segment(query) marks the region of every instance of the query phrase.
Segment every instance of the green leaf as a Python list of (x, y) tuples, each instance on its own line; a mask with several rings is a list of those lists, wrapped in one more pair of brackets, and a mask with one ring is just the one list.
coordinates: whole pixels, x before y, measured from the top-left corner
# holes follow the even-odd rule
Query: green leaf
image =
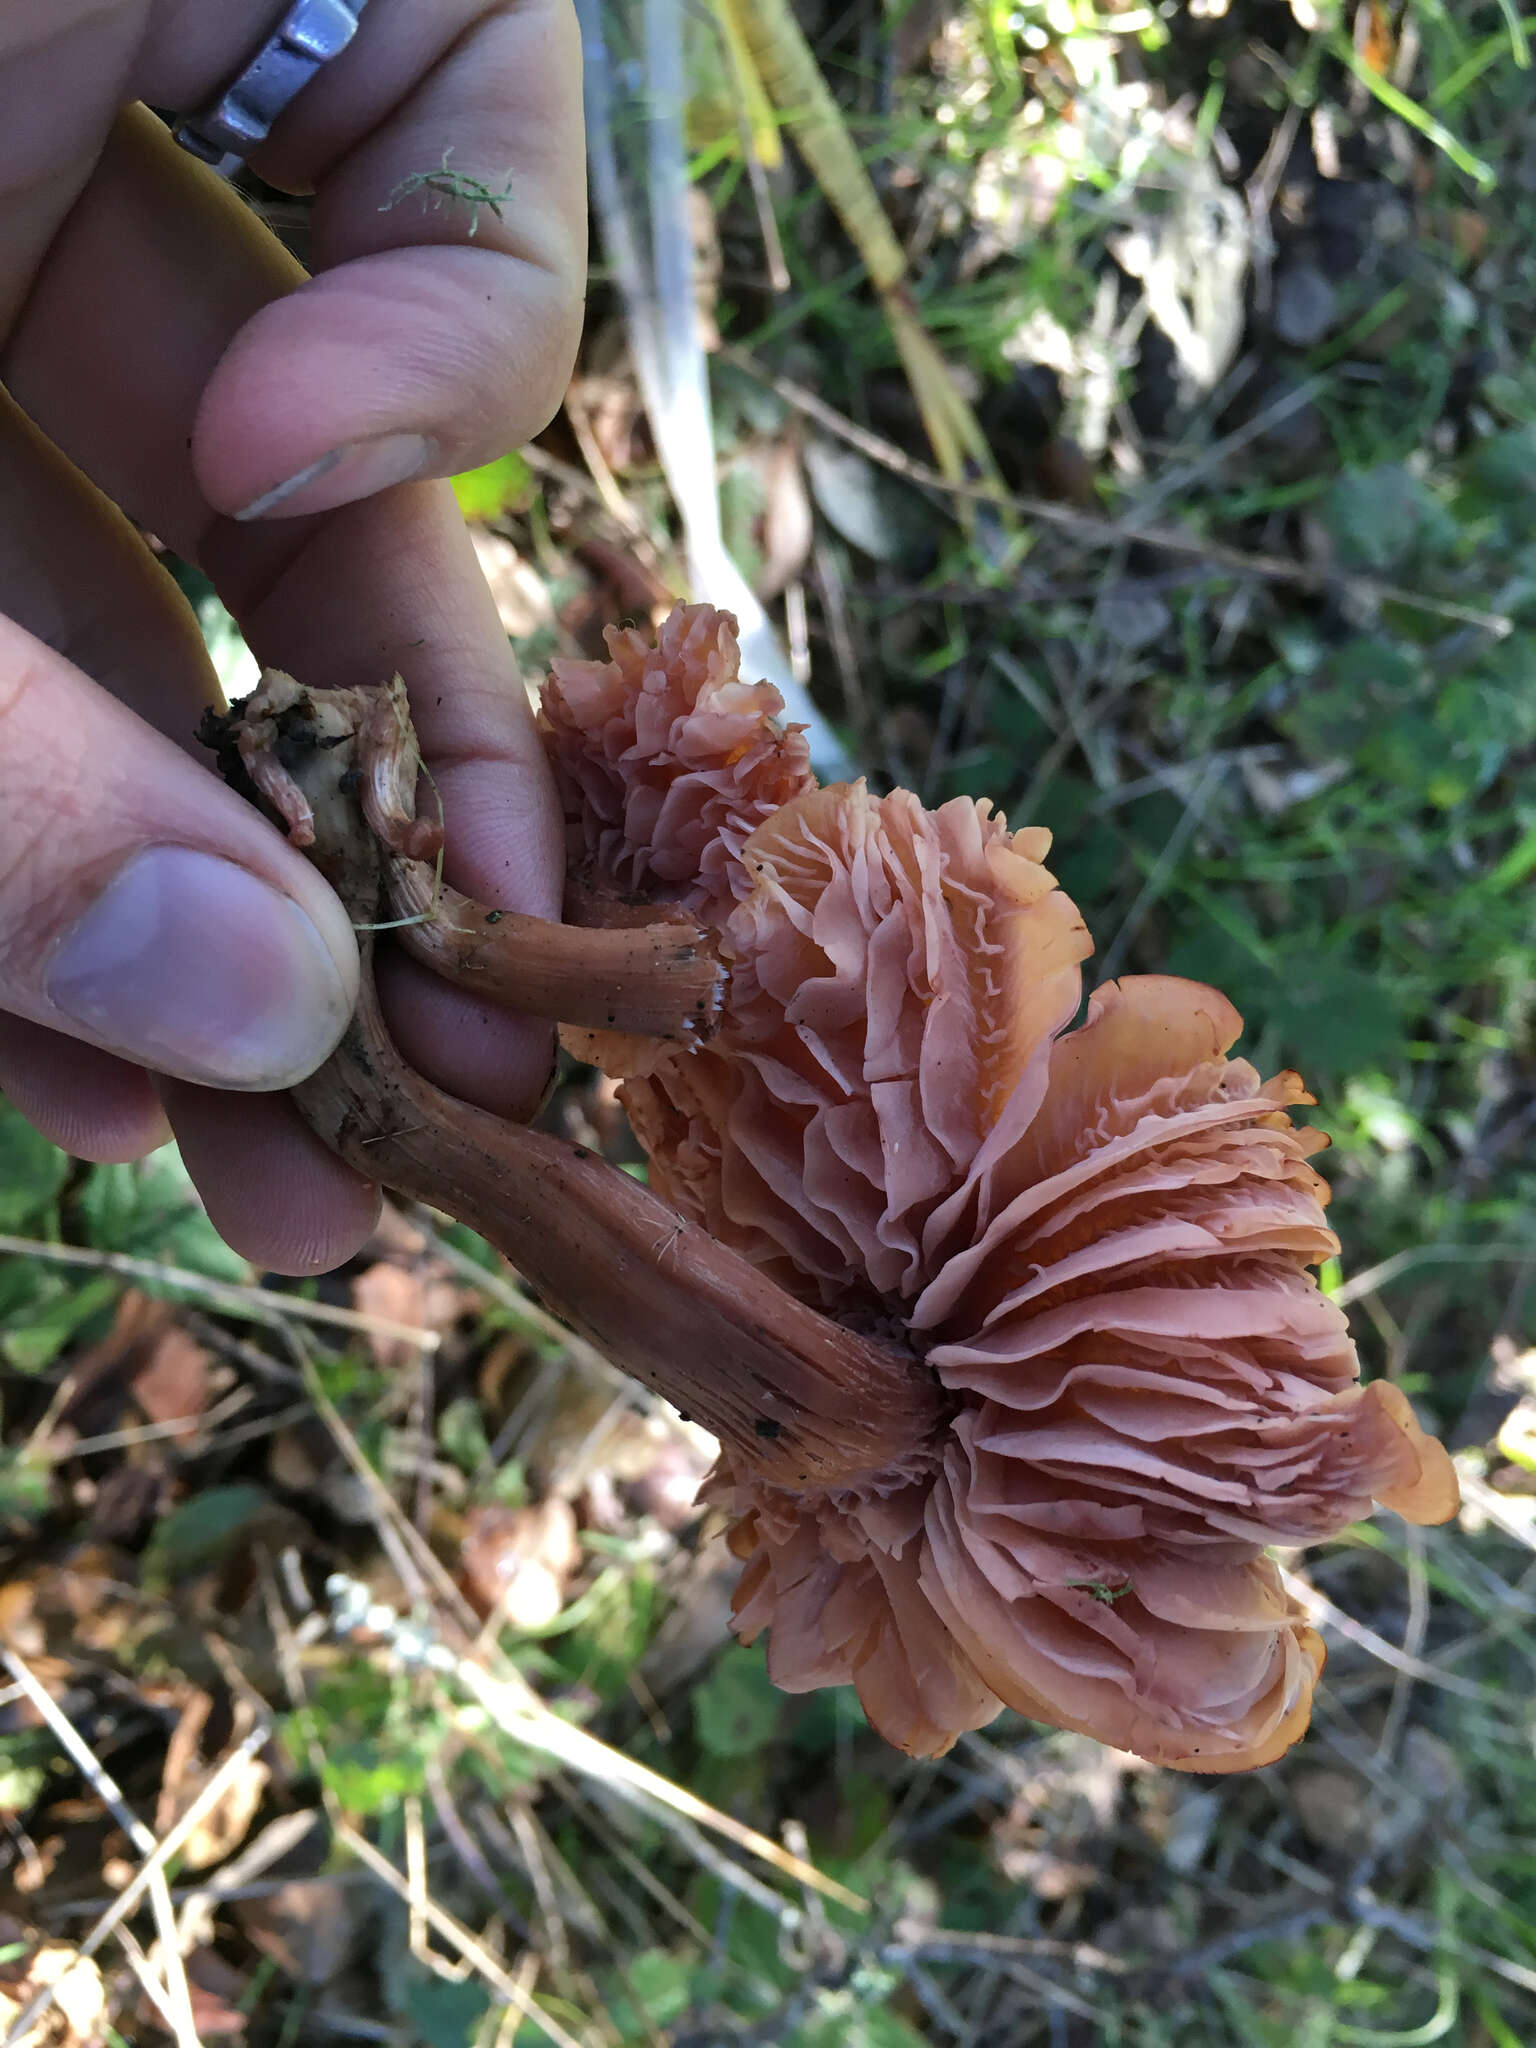
[(17, 1234), (46, 1213), (63, 1187), (70, 1169), (69, 1157), (40, 1135), (10, 1105), (0, 1102), (0, 1230)]
[(783, 1700), (768, 1678), (765, 1654), (761, 1648), (734, 1647), (723, 1652), (706, 1681), (696, 1689), (693, 1700), (695, 1731), (700, 1745), (711, 1757), (724, 1758), (747, 1756), (771, 1741), (779, 1720)]
[(0, 1289), (0, 1351), (14, 1369), (31, 1375), (46, 1370), (69, 1340), (97, 1314), (104, 1315), (118, 1295), (118, 1284), (108, 1275), (96, 1275), (83, 1281), (77, 1272), (62, 1273), (34, 1262), (17, 1260)]
[(1473, 481), (1492, 498), (1518, 505), (1536, 501), (1536, 425), (1527, 424), (1491, 437), (1477, 446), (1469, 464), (1469, 474)]
[(518, 452), (512, 451), (489, 463), (452, 479), (452, 486), (465, 520), (489, 521), (506, 513), (526, 509), (534, 489), (533, 474), (525, 458)]
[(253, 1278), (249, 1264), (225, 1245), (206, 1214), (178, 1151), (170, 1144), (136, 1163), (100, 1165), (92, 1169), (78, 1197), (78, 1209), (88, 1241), (99, 1249), (149, 1257), (221, 1280), (247, 1284)]
[(410, 1982), (405, 1994), (405, 2014), (421, 2048), (469, 2048), (492, 2006), (490, 1998), (475, 1980), (457, 1983), (424, 1973)]
[(1419, 549), (1438, 546), (1447, 549), (1454, 545), (1455, 530), (1423, 483), (1401, 464), (1386, 463), (1369, 470), (1342, 472), (1321, 500), (1321, 512), (1343, 567), (1380, 573), (1395, 568)]
[(211, 1488), (190, 1498), (159, 1523), (143, 1556), (144, 1584), (166, 1585), (219, 1562), (233, 1548), (251, 1521), (270, 1504), (268, 1494), (255, 1484), (241, 1483)]
[(39, 1521), (50, 1510), (52, 1489), (51, 1472), (46, 1463), (29, 1455), (22, 1449), (0, 1449), (0, 1522), (25, 1524)]
[(645, 2018), (655, 2027), (665, 2027), (687, 2010), (692, 1998), (693, 1966), (677, 1956), (661, 1949), (650, 1949), (636, 1956), (625, 1973), (627, 1988), (643, 2010)]
[(41, 1794), (58, 1759), (57, 1743), (49, 1730), (39, 1728), (25, 1730), (0, 1738), (0, 1811), (10, 1815), (26, 1813)]
[(479, 1404), (473, 1397), (463, 1396), (448, 1403), (438, 1421), (438, 1440), (445, 1454), (467, 1475), (472, 1476), (488, 1462), (490, 1446), (485, 1430)]

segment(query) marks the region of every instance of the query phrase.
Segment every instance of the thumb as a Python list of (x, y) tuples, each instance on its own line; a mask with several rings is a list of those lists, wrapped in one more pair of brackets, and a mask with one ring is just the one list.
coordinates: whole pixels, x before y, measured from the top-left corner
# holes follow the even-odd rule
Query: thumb
[(39, 640), (0, 617), (0, 1007), (152, 1069), (211, 1086), (251, 1091), (283, 1088), (305, 1077), (334, 1049), (347, 1024), (359, 988), (356, 943), (344, 910), (320, 877), (242, 800)]

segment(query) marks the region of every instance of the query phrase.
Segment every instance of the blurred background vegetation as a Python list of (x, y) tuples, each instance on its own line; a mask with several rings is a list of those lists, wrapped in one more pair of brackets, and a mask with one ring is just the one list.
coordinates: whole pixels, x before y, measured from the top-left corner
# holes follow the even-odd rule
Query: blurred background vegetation
[[(96, 1929), (154, 1839), (181, 1825), (163, 1873), (35, 2035), (59, 2047), (145, 2041), (810, 2048), (1526, 2043), (1536, 2036), (1536, 1332), (1536, 70), (1516, 4), (804, 0), (795, 18), (768, 0), (586, 11), (599, 247), (582, 359), (564, 412), (541, 441), (457, 485), (526, 673), (698, 589), (777, 629), (785, 674), (812, 691), (819, 753), (938, 801), (963, 791), (1056, 832), (1055, 868), (1100, 941), (1091, 972), (1172, 971), (1216, 982), (1239, 1003), (1260, 1066), (1296, 1065), (1318, 1093), (1343, 1254), (1323, 1282), (1349, 1310), (1369, 1371), (1396, 1377), (1459, 1452), (1468, 1503), (1458, 1524), (1426, 1534), (1385, 1519), (1289, 1564), (1331, 1650), (1312, 1735), (1280, 1766), (1238, 1780), (1177, 1777), (1011, 1717), (918, 1766), (873, 1740), (851, 1695), (783, 1698), (726, 1631), (732, 1565), (690, 1504), (709, 1443), (567, 1338), (467, 1231), (396, 1209), (351, 1268), (303, 1286), (253, 1274), (217, 1242), (173, 1153), (130, 1167), (79, 1167), (0, 1107), (0, 1605), (12, 1679), (0, 1710), (0, 2019), (10, 2020)], [(622, 1164), (636, 1159), (606, 1083), (572, 1067), (547, 1116)], [(176, 563), (231, 692), (252, 673), (237, 632), (193, 571)], [(444, 164), (416, 203), (516, 204)], [(186, 1961), (154, 1998), (144, 1952), (170, 1916)], [(301, 250), (303, 211), (252, 185), (250, 197)]]

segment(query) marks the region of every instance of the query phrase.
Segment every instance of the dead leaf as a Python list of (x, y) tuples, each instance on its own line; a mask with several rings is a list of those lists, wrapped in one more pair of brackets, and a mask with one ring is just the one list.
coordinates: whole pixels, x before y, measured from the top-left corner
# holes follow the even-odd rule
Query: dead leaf
[(149, 1424), (183, 1423), (177, 1437), (195, 1436), (198, 1420), (208, 1407), (212, 1392), (213, 1364), (211, 1354), (175, 1322), (170, 1323), (150, 1342), (147, 1355), (131, 1376), (130, 1386), (135, 1400)]
[(1486, 249), (1490, 233), (1489, 217), (1471, 208), (1427, 208), (1423, 215), (1423, 226), (1430, 236), (1448, 246), (1460, 267), (1469, 268), (1478, 262)]
[(1390, 76), (1396, 53), (1396, 43), (1388, 11), (1381, 0), (1370, 0), (1366, 33), (1359, 46), (1361, 61), (1378, 76), (1386, 77)]
[(523, 640), (554, 625), (554, 611), (547, 583), (532, 562), (528, 561), (510, 541), (499, 535), (476, 529), (472, 536), (479, 565), (494, 599), (503, 629), (512, 640)]
[(488, 1504), (472, 1509), (466, 1520), (461, 1552), (465, 1591), (482, 1615), (498, 1614), (514, 1627), (530, 1629), (546, 1626), (560, 1614), (566, 1589), (581, 1557), (575, 1514), (566, 1500), (552, 1497), (534, 1506), (516, 1509)]
[[(219, 1798), (188, 1836), (180, 1857), (187, 1868), (198, 1871), (225, 1861), (245, 1839), (256, 1816), (271, 1775), (269, 1766), (256, 1754), (242, 1758), (238, 1767), (227, 1774)], [(163, 1836), (195, 1801), (221, 1766), (218, 1762), (204, 1762), (200, 1743), (214, 1704), (210, 1695), (200, 1688), (190, 1688), (167, 1747), (155, 1823), (156, 1833)], [(254, 1723), (254, 1709), (243, 1699), (236, 1702), (230, 1746), (242, 1742)]]
[(351, 1892), (334, 1879), (320, 1878), (287, 1882), (266, 1896), (238, 1901), (234, 1911), (247, 1937), (294, 1981), (318, 1986), (330, 1982), (344, 1967), (356, 1943), (357, 1933)]
[(108, 2007), (105, 1987), (94, 1961), (80, 1958), (73, 1946), (46, 1938), (13, 1916), (0, 1915), (0, 1954), (18, 1947), (25, 1951), (0, 1965), (0, 2030), (7, 2032), (25, 2008), (44, 1988), (56, 1987), (54, 2006), (27, 2037), (30, 2048), (101, 2048), (107, 2037)]
[[(424, 1286), (416, 1270), (382, 1260), (356, 1276), (352, 1284), (354, 1305), (360, 1314), (416, 1329), (427, 1328)], [(419, 1359), (418, 1349), (407, 1340), (370, 1330), (367, 1338), (377, 1366), (385, 1372), (401, 1371)]]
[(754, 581), (758, 596), (766, 602), (780, 595), (788, 584), (802, 574), (814, 541), (814, 518), (796, 441), (785, 435), (761, 450), (757, 460), (763, 492), (760, 538), (762, 558)]
[(211, 1949), (204, 1948), (187, 1957), (186, 1968), (195, 2030), (201, 2039), (243, 2039), (249, 2016), (240, 2008), (249, 1988), (246, 1976)]
[(1311, 1843), (1320, 1849), (1348, 1849), (1360, 1847), (1371, 1839), (1371, 1818), (1366, 1783), (1354, 1774), (1324, 1765), (1298, 1770), (1291, 1774), (1288, 1788), (1301, 1829)]
[(158, 1340), (173, 1326), (173, 1307), (129, 1288), (119, 1299), (110, 1327), (103, 1339), (73, 1354), (68, 1361), (68, 1398), (60, 1415), (61, 1451), (71, 1429), (81, 1435), (94, 1435), (115, 1426), (123, 1399), (135, 1374), (148, 1364)]

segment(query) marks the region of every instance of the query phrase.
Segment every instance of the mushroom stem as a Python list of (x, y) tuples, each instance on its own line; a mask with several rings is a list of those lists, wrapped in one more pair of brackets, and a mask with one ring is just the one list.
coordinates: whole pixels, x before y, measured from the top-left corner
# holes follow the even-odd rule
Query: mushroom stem
[[(209, 734), (290, 822), (357, 922), (364, 969), (359, 1006), (336, 1054), (292, 1095), (324, 1142), (370, 1178), (466, 1222), (506, 1254), (525, 1279), (580, 1332), (623, 1368), (714, 1432), (736, 1465), (788, 1489), (838, 1487), (906, 1463), (931, 1441), (949, 1407), (936, 1379), (912, 1352), (847, 1329), (791, 1297), (753, 1266), (582, 1146), (495, 1118), (443, 1093), (407, 1066), (384, 1026), (371, 973), (372, 930), (388, 907), (391, 817), (381, 814), (370, 748), (387, 722), (368, 692), (302, 692), (285, 677), (238, 707)], [(391, 706), (396, 720), (404, 715), (403, 691)]]
[(583, 928), (508, 911), (489, 910), (441, 882), (426, 863), (398, 858), (389, 862), (388, 893), (402, 946), (417, 960), (457, 984), (518, 1011), (593, 1030), (614, 1030), (664, 1039), (707, 1036), (718, 1020), (725, 976), (704, 929), (685, 916), (626, 928)]

